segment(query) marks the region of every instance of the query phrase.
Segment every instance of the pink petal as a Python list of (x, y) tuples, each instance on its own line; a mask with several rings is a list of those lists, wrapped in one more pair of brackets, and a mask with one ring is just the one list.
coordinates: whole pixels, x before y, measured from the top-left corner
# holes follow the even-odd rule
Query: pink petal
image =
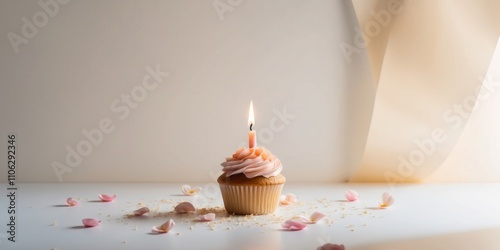
[(299, 221), (291, 220), (286, 220), (282, 225), (283, 228), (291, 231), (295, 231), (305, 229), (303, 228), (307, 227), (307, 224), (304, 223)]
[(296, 198), (295, 194), (291, 193), (286, 193), (288, 194), (282, 195), (280, 197), (280, 204), (284, 205), (288, 205), (297, 202), (297, 198)]
[(344, 245), (340, 245), (329, 243), (328, 243), (321, 246), (316, 249), (317, 250), (345, 250), (345, 249)]
[(213, 213), (206, 213), (208, 214), (200, 215), (198, 217), (200, 221), (211, 221), (215, 219), (216, 215)]
[(309, 217), (308, 219), (306, 216), (301, 215), (297, 217), (298, 220), (304, 223), (311, 224), (312, 224), (312, 222)]
[(359, 199), (359, 195), (356, 191), (352, 190), (348, 190), (347, 192), (346, 190), (345, 196), (348, 201), (355, 201)]
[(100, 194), (99, 197), (101, 200), (101, 201), (105, 202), (109, 202), (114, 201), (117, 196), (116, 195), (115, 193), (113, 196), (112, 196), (104, 194)]
[(321, 220), (322, 218), (326, 216), (326, 214), (319, 212), (314, 212), (310, 217), (310, 221), (314, 224)]
[(174, 209), (177, 213), (182, 213), (195, 212), (196, 209), (195, 208), (190, 202), (181, 202), (181, 203), (177, 205)]
[(143, 207), (139, 209), (138, 209), (133, 212), (135, 214), (133, 215), (140, 216), (141, 216), (151, 211), (150, 210), (148, 207)]
[(302, 215), (300, 216), (298, 216), (300, 222), (302, 222), (308, 224), (315, 224), (319, 221), (324, 217), (326, 216), (326, 214), (319, 212), (315, 212), (309, 217), (311, 218), (308, 218)]
[(158, 233), (167, 233), (175, 226), (175, 222), (171, 219), (168, 220), (168, 221), (163, 224), (159, 227), (153, 227), (152, 230), (153, 232)]
[(382, 203), (380, 205), (381, 208), (385, 208), (390, 206), (394, 203), (394, 199), (393, 195), (387, 192), (384, 192), (382, 196)]
[(201, 191), (203, 189), (200, 187), (196, 187), (192, 188), (188, 185), (183, 185), (181, 189), (184, 194), (187, 195), (191, 196), (196, 195), (196, 193)]
[(93, 218), (85, 218), (87, 219), (83, 219), (82, 222), (85, 227), (92, 227), (99, 226), (101, 223), (102, 222), (98, 220)]
[(79, 202), (76, 200), (70, 197), (70, 198), (67, 199), (66, 202), (68, 206), (75, 206), (79, 205)]

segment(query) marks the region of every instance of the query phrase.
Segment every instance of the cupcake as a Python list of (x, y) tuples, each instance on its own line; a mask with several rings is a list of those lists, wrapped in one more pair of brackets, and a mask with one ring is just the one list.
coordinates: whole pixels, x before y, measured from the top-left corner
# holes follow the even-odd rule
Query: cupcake
[(273, 213), (278, 206), (282, 188), (286, 180), (284, 176), (280, 174), (282, 167), (280, 160), (266, 149), (262, 147), (257, 147), (257, 140), (256, 131), (252, 130), (254, 119), (253, 104), (251, 101), (249, 112), (249, 122), (250, 130), (248, 134), (249, 148), (243, 147), (239, 149), (230, 157), (226, 158), (226, 161), (221, 164), (223, 168), (223, 173), (217, 180), (220, 186), (225, 208), (227, 212), (231, 214), (248, 215), (252, 214), (257, 215)]
[(231, 157), (226, 158), (226, 161), (221, 164), (224, 172), (218, 179), (226, 211), (231, 214), (247, 215), (252, 214), (257, 215), (273, 213), (278, 206), (282, 188), (287, 179), (281, 174), (282, 166), (280, 160), (263, 147), (243, 148), (238, 149)]

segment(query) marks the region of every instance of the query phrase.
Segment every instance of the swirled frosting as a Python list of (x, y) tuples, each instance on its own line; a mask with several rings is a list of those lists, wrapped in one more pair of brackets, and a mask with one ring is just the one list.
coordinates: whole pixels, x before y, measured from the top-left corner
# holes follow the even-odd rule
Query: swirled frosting
[(225, 162), (222, 163), (223, 171), (227, 176), (243, 173), (248, 178), (253, 178), (258, 176), (262, 176), (267, 178), (272, 176), (276, 176), (280, 173), (282, 169), (282, 165), (280, 161), (277, 157), (273, 155), (266, 149), (262, 147), (247, 148), (243, 147), (235, 152), (231, 157), (227, 157)]

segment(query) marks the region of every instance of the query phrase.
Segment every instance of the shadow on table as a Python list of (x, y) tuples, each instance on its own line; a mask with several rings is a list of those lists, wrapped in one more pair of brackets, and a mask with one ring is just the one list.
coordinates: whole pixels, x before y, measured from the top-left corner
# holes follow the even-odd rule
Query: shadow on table
[(484, 229), (472, 231), (447, 234), (411, 239), (401, 240), (389, 242), (385, 242), (366, 245), (351, 248), (347, 246), (347, 249), (352, 250), (370, 249), (371, 250), (420, 250), (424, 249), (428, 250), (439, 249), (468, 250), (474, 249), (489, 250), (496, 250), (500, 249), (500, 228), (491, 228), (489, 229)]

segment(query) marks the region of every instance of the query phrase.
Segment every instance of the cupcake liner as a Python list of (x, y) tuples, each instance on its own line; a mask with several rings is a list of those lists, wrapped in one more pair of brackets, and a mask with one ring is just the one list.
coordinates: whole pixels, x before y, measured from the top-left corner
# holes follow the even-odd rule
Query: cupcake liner
[(248, 215), (252, 214), (256, 215), (269, 214), (274, 212), (278, 206), (283, 184), (260, 186), (236, 186), (220, 184), (220, 187), (226, 211), (231, 214)]

